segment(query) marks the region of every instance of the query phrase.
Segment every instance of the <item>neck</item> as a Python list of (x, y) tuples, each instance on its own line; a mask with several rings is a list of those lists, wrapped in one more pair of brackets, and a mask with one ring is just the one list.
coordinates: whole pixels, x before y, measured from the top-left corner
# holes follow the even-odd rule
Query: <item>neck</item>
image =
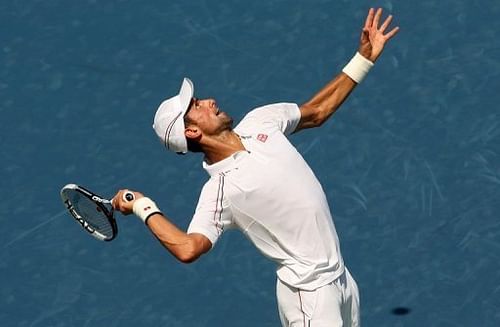
[(216, 136), (207, 139), (202, 146), (203, 151), (205, 155), (205, 161), (209, 164), (213, 164), (222, 160), (228, 157), (237, 152), (246, 150), (238, 134), (231, 130), (222, 133)]

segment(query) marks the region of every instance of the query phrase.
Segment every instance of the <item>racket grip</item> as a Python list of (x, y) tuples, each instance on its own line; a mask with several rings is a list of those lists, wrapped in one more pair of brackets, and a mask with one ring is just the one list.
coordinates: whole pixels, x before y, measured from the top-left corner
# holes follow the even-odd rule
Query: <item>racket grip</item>
[(125, 192), (123, 196), (123, 198), (124, 200), (129, 202), (134, 200), (135, 198), (134, 194), (131, 192)]

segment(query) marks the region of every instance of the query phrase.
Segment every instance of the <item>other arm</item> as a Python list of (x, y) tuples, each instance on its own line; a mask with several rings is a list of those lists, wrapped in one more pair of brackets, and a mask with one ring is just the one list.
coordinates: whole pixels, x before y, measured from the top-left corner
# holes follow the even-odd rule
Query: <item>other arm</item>
[[(300, 106), (301, 118), (295, 132), (303, 129), (321, 126), (340, 106), (354, 89), (358, 83), (353, 78), (353, 74), (350, 76), (344, 72), (338, 75), (308, 101)], [(395, 35), (398, 31), (399, 27), (394, 28), (384, 35), (384, 33), (392, 20), (392, 14), (387, 17), (379, 28), (379, 24), (383, 9), (379, 8), (376, 12), (372, 7), (369, 11), (361, 34), (358, 52), (362, 57), (354, 58), (365, 67), (371, 66), (379, 57), (387, 41)]]
[[(212, 244), (208, 238), (201, 234), (195, 233), (188, 234), (178, 228), (165, 216), (158, 212), (149, 216), (145, 222), (152, 233), (169, 252), (180, 261), (184, 263), (190, 263), (196, 260), (203, 254), (211, 250)], [(133, 212), (138, 213), (141, 204), (140, 202), (134, 207), (137, 201), (145, 202), (148, 200), (139, 200), (145, 198), (140, 192), (133, 192), (135, 196), (135, 200), (131, 201), (125, 201), (122, 194), (128, 190), (120, 190), (113, 199), (113, 207), (121, 212), (122, 214), (127, 215)]]

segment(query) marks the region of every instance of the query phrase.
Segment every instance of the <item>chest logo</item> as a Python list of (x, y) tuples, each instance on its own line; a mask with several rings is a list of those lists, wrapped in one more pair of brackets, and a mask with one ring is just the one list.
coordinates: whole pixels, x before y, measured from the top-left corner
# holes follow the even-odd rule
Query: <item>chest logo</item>
[(261, 141), (261, 142), (265, 143), (268, 137), (268, 135), (266, 134), (258, 134), (257, 136), (257, 140)]

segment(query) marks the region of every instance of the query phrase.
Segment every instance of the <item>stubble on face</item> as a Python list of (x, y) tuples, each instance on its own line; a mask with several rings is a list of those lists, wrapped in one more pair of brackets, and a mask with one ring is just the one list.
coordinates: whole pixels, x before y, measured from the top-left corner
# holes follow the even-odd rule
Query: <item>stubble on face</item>
[[(192, 125), (196, 126), (206, 135), (217, 135), (233, 129), (233, 119), (225, 112), (220, 110), (215, 101), (211, 99), (205, 100), (200, 100), (196, 98), (193, 98), (184, 119), (185, 121), (185, 125)], [(207, 108), (207, 103), (211, 105)]]
[(233, 119), (227, 113), (220, 111), (219, 111), (217, 115), (217, 116), (220, 120), (220, 132), (225, 131), (232, 131), (233, 129)]

